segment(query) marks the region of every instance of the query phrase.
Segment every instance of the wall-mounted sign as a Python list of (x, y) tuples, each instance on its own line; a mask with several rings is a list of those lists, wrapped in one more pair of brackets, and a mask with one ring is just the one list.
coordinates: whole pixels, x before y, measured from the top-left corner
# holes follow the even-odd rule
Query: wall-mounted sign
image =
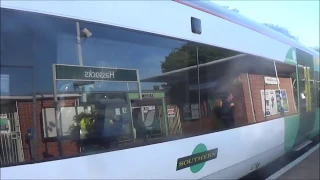
[(155, 110), (155, 106), (142, 106), (144, 113), (147, 113), (149, 111)]
[(174, 118), (176, 114), (175, 111), (175, 109), (173, 108), (169, 108), (171, 109), (167, 109), (168, 118)]
[(192, 119), (196, 119), (200, 118), (200, 115), (199, 104), (191, 104), (191, 109)]
[(1, 114), (0, 117), (0, 127), (1, 133), (9, 133), (10, 131), (10, 122), (7, 116), (7, 114)]
[(142, 98), (155, 98), (155, 94), (142, 94)]
[[(265, 76), (264, 79), (265, 84), (272, 84), (277, 85), (278, 83), (278, 78), (274, 77), (269, 77)], [(280, 85), (280, 80), (279, 83)]]
[(99, 81), (103, 80), (108, 81), (122, 81), (126, 82), (137, 81), (137, 71), (135, 70), (126, 69), (108, 68), (91, 67), (83, 66), (61, 65), (55, 65), (56, 75), (56, 79), (59, 80), (70, 80), (91, 81)]
[(207, 150), (207, 147), (203, 144), (198, 144), (194, 149), (192, 153), (192, 155), (180, 158), (177, 161), (177, 167), (176, 169), (177, 171), (182, 169), (190, 167), (190, 169), (193, 173), (197, 173), (198, 172), (204, 167), (205, 163), (206, 162), (214, 159), (217, 158), (218, 148), (213, 149), (211, 150)]

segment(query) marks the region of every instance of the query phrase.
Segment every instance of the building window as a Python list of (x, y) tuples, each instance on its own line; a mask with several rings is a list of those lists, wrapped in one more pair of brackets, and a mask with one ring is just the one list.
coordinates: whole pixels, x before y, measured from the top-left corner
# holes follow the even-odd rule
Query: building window
[(2, 74), (0, 75), (1, 81), (1, 96), (8, 95), (9, 95), (10, 89), (10, 82), (9, 84), (10, 80), (10, 76), (7, 74)]

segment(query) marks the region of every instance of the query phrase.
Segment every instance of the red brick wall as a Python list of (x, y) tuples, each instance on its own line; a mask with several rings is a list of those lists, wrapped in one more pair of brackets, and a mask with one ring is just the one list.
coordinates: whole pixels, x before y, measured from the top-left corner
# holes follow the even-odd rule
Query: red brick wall
[[(264, 88), (264, 76), (260, 75), (258, 75), (250, 74), (249, 77), (252, 96), (253, 101), (253, 105), (255, 113), (256, 121), (260, 122), (265, 120), (262, 107), (261, 90), (263, 90)], [(289, 108), (289, 112), (285, 112), (286, 116), (292, 115), (297, 113), (297, 111), (295, 107), (295, 102), (291, 86), (291, 82), (290, 78), (279, 78), (280, 84), (280, 89), (285, 89), (287, 93), (288, 99)], [(278, 85), (273, 85), (265, 84), (265, 89), (278, 89)], [(279, 118), (281, 117), (280, 114), (277, 114), (272, 116), (268, 116), (266, 119), (269, 120)], [(250, 102), (250, 99), (247, 99), (247, 103)], [(252, 108), (248, 109), (247, 110), (248, 113), (251, 109)]]
[(242, 84), (243, 84), (242, 89), (243, 87), (244, 101), (244, 106), (246, 107), (242, 108), (246, 111), (247, 119), (247, 123), (249, 124), (254, 123), (254, 112), (252, 110), (252, 106), (250, 98), (249, 86), (247, 76), (247, 74), (241, 74), (240, 76)]
[[(241, 74), (239, 78), (242, 84), (242, 90), (240, 90), (241, 86), (235, 87), (234, 93), (235, 103), (236, 107), (243, 106), (236, 114), (235, 121), (235, 125), (238, 126), (254, 123), (254, 116), (257, 123), (265, 120), (263, 113), (261, 96), (259, 91), (264, 89), (264, 76), (262, 75), (248, 74), (251, 91), (252, 99), (252, 103), (251, 102), (247, 74)], [(202, 117), (201, 121), (182, 122), (183, 133), (205, 133), (212, 132), (213, 126), (213, 121), (214, 117), (210, 116)], [(294, 96), (292, 90), (291, 82), (290, 78), (279, 78), (280, 84), (280, 88), (286, 90), (288, 98), (289, 112), (284, 113), (287, 116), (292, 115), (297, 113), (297, 110), (295, 106), (295, 101)], [(276, 119), (281, 117), (280, 114), (278, 114), (271, 116), (267, 116), (266, 120)], [(278, 85), (267, 85), (266, 83), (265, 88), (268, 89), (278, 89)], [(240, 116), (239, 112), (240, 110), (245, 111)], [(240, 101), (244, 101), (242, 105)], [(252, 109), (252, 105), (253, 103), (253, 112)]]
[[(45, 142), (43, 138), (42, 127), (42, 117), (41, 112), (42, 108), (54, 108), (53, 100), (42, 100), (37, 102), (36, 118), (37, 122), (37, 158), (40, 160), (45, 158), (43, 154), (48, 154), (49, 156), (53, 156), (58, 157), (58, 148), (56, 142)], [(31, 101), (27, 102), (24, 102), (18, 102), (18, 109), (20, 125), (22, 138), (23, 142), (24, 155), (26, 161), (31, 160), (30, 154), (29, 145), (26, 140), (25, 136), (28, 128), (33, 128), (33, 106)], [(77, 148), (71, 141), (63, 141), (62, 146), (63, 152), (65, 156), (75, 155), (78, 153)], [(64, 100), (65, 106), (74, 106), (75, 100), (73, 99), (67, 99), (69, 100)]]
[[(247, 95), (249, 91), (243, 91), (248, 88), (246, 75), (239, 77), (242, 83), (232, 86), (229, 90), (233, 93), (234, 97), (235, 109), (235, 126), (239, 126), (246, 125), (248, 122), (247, 118), (248, 114), (252, 117), (252, 111), (248, 111), (248, 108), (246, 108), (245, 103), (245, 98), (249, 98), (251, 97)], [(183, 133), (188, 134), (197, 134), (210, 133), (214, 131), (219, 130), (225, 126), (221, 123), (223, 122), (217, 122), (221, 120), (216, 119), (214, 115), (205, 116), (201, 116), (200, 120), (187, 121), (183, 121), (182, 117), (182, 109), (181, 112), (181, 117)], [(211, 109), (207, 109), (207, 111), (212, 111)], [(249, 110), (251, 110), (251, 106), (250, 105)], [(252, 123), (253, 121), (253, 117), (252, 119), (251, 117)]]

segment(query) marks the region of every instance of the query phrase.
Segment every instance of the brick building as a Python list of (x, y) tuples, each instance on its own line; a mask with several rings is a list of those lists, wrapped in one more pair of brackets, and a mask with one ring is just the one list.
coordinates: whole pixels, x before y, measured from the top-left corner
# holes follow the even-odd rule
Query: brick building
[[(57, 142), (51, 141), (43, 137), (42, 108), (54, 108), (54, 102), (52, 98), (42, 99), (38, 98), (36, 104), (36, 109), (37, 131), (36, 129), (37, 137), (37, 147), (36, 145), (37, 153), (37, 158), (41, 160), (45, 158), (56, 157), (58, 156), (58, 149)], [(33, 101), (17, 101), (17, 109), (19, 116), (20, 126), (22, 138), (24, 156), (26, 161), (31, 160), (31, 151), (30, 153), (31, 148), (29, 143), (26, 137), (28, 127), (29, 128), (33, 128)], [(78, 152), (77, 146), (73, 142), (69, 141), (62, 141), (62, 147), (64, 155), (68, 156), (72, 155), (76, 155)], [(75, 98), (67, 98), (69, 99), (59, 100), (64, 102), (64, 106), (75, 106)]]
[[(281, 117), (279, 113), (265, 118), (263, 114), (262, 101), (260, 91), (264, 89), (278, 89), (278, 86), (273, 84), (264, 84), (264, 75), (248, 74), (241, 74), (239, 77), (239, 82), (230, 89), (234, 92), (236, 109), (235, 120), (236, 126), (240, 126), (254, 123), (254, 121), (259, 122), (273, 119)], [(37, 158), (41, 160), (41, 159), (59, 156), (58, 149), (58, 145), (55, 139), (44, 138), (42, 108), (54, 108), (53, 97), (37, 97), (36, 106), (37, 146), (36, 145), (37, 153)], [(31, 160), (31, 149), (30, 144), (26, 138), (27, 130), (29, 128), (33, 128), (33, 102), (31, 98), (23, 100), (19, 99), (15, 100), (19, 119), (24, 157), (25, 161)], [(200, 121), (184, 121), (181, 107), (176, 111), (180, 113), (180, 121), (183, 134), (200, 134), (207, 133), (220, 129), (215, 127), (215, 121), (213, 115), (203, 115)], [(279, 78), (280, 84), (280, 88), (286, 90), (288, 99), (289, 111), (284, 114), (291, 115), (297, 113), (297, 110), (293, 92), (292, 83), (291, 78)], [(65, 156), (72, 156), (78, 154), (78, 148), (75, 143), (69, 140), (64, 140), (62, 143), (62, 151)], [(74, 107), (78, 97), (67, 97), (58, 101), (63, 105), (61, 106), (70, 107)]]
[[(265, 117), (262, 104), (261, 90), (267, 89), (278, 89), (278, 85), (274, 84), (265, 84), (263, 75), (251, 74), (240, 74), (239, 79), (240, 83), (231, 87), (229, 87), (234, 96), (235, 110), (235, 126), (241, 126), (279, 118), (281, 117), (280, 113), (268, 116)], [(218, 121), (213, 115), (203, 115), (200, 121), (194, 121), (186, 122), (181, 119), (182, 123), (182, 128), (184, 133), (190, 133), (194, 134), (208, 132), (212, 132), (212, 129), (221, 130), (221, 125)], [(286, 91), (288, 100), (289, 107), (288, 112), (285, 112), (285, 116), (292, 115), (298, 113), (291, 78), (281, 78), (280, 76), (279, 80), (280, 84), (280, 88)]]

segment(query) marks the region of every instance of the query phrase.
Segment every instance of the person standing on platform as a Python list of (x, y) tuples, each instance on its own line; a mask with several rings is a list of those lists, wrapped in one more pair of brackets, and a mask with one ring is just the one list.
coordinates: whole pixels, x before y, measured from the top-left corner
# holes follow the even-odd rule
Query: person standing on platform
[(234, 127), (234, 115), (235, 107), (233, 101), (233, 94), (231, 93), (229, 93), (227, 97), (224, 100), (222, 104), (222, 120), (227, 129)]

